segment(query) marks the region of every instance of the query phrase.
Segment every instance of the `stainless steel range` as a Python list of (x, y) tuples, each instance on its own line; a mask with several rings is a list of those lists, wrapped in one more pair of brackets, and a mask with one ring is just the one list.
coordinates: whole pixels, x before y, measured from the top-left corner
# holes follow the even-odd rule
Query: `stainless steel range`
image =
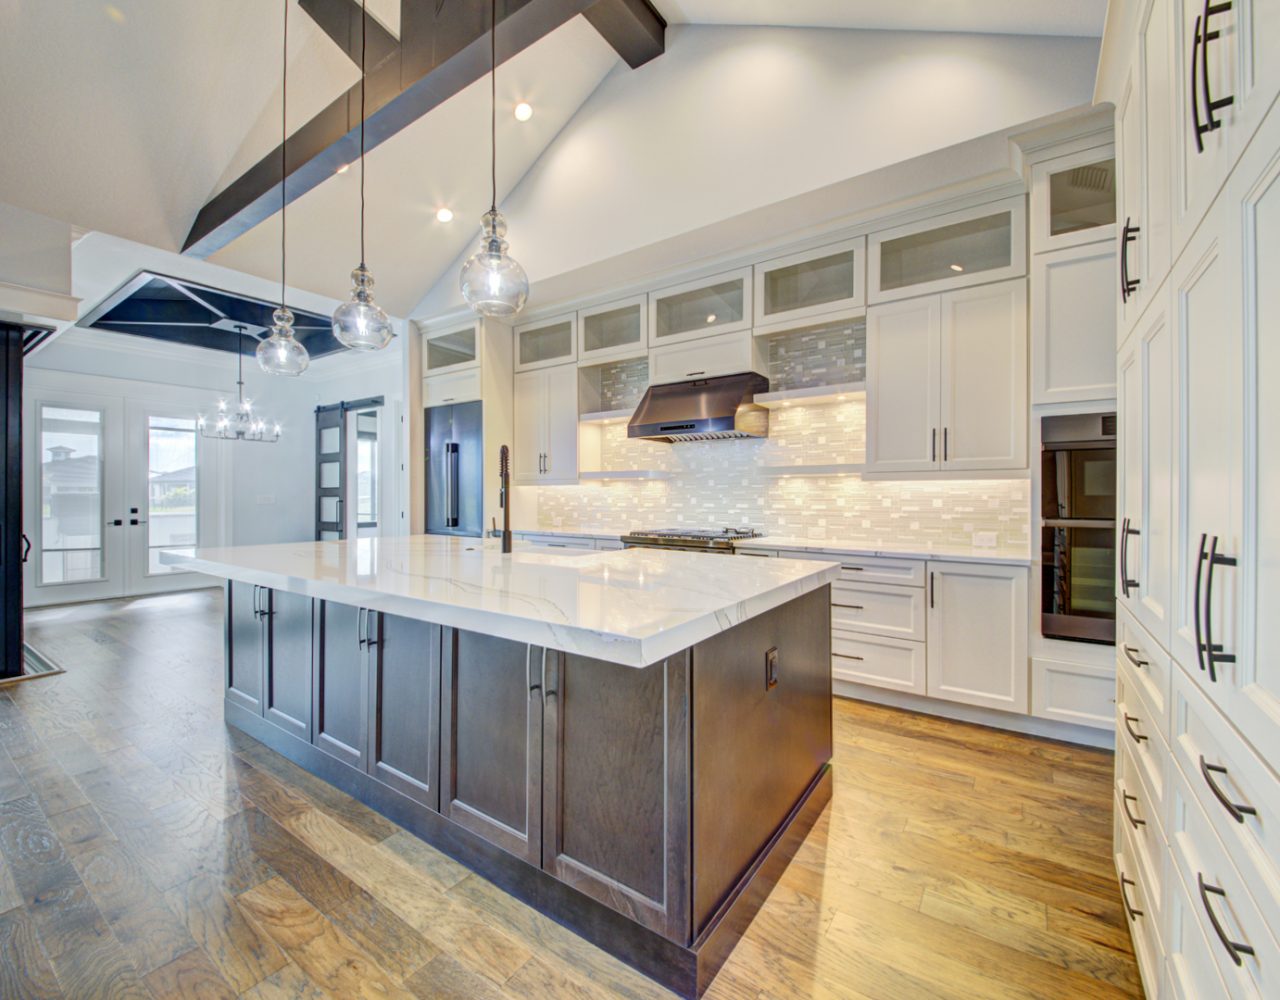
[(645, 547), (674, 550), (711, 552), (722, 554), (734, 554), (736, 543), (745, 540), (763, 537), (761, 533), (749, 528), (724, 528), (720, 529), (663, 529), (633, 532), (621, 538), (625, 547)]

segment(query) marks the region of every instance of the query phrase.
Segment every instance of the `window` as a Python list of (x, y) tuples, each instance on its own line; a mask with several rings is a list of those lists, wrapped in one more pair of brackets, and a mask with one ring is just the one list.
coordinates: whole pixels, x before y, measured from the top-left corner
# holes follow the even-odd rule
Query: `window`
[(38, 423), (41, 468), (40, 475), (41, 500), (39, 584), (83, 582), (102, 579), (104, 575), (102, 544), (103, 513), (103, 415), (101, 411), (41, 405)]
[(355, 417), (356, 435), (356, 464), (357, 522), (359, 527), (376, 527), (378, 522), (378, 415), (376, 410), (357, 412)]
[(152, 415), (148, 417), (148, 441), (147, 574), (167, 574), (175, 569), (160, 562), (159, 553), (161, 549), (178, 550), (192, 555), (198, 542), (197, 427), (195, 418), (178, 418)]

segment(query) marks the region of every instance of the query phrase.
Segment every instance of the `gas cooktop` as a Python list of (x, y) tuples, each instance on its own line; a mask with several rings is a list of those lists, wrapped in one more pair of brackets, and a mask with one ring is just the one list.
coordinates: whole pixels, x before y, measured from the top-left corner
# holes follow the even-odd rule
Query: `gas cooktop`
[(644, 547), (703, 550), (723, 552), (732, 552), (738, 541), (763, 537), (761, 533), (751, 528), (726, 528), (717, 529), (672, 528), (636, 531), (622, 537), (623, 543), (629, 547)]

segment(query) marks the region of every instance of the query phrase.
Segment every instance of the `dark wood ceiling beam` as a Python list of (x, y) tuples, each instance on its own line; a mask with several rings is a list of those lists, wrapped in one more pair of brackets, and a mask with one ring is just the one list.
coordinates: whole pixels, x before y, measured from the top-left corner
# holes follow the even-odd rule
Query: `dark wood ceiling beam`
[[(490, 67), (487, 5), (468, 0), (401, 0), (401, 39), (393, 54), (369, 69), (365, 149), (373, 149), (485, 75)], [(282, 178), (279, 146), (212, 198), (198, 213), (182, 251), (199, 258), (208, 256), (280, 210), (282, 182), (286, 201), (294, 201), (359, 157), (360, 87), (359, 82), (291, 135), (285, 143), (286, 175)], [(583, 13), (632, 67), (661, 53), (665, 23), (646, 0), (499, 0), (496, 36), (497, 59), (502, 63), (578, 15)], [(338, 0), (303, 0), (304, 10), (321, 3), (327, 12)], [(330, 12), (325, 14), (336, 26), (340, 15)]]
[[(299, 5), (322, 30), (340, 47), (356, 66), (360, 64), (362, 26), (365, 22), (360, 0), (299, 0)], [(373, 17), (367, 19), (368, 31), (368, 43), (366, 47), (366, 67), (375, 67), (396, 54), (399, 44), (398, 40)]]

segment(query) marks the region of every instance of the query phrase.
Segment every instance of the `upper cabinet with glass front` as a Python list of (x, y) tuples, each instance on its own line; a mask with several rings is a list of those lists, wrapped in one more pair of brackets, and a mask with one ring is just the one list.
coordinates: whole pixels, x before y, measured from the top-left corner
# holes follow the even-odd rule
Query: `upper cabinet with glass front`
[(579, 336), (578, 360), (583, 365), (646, 356), (648, 348), (648, 297), (644, 294), (580, 310), (578, 314)]
[(1025, 200), (1019, 196), (934, 217), (873, 234), (868, 239), (868, 301), (876, 303), (1022, 276), (1026, 273), (1026, 219)]
[(423, 333), (422, 365), (424, 377), (478, 367), (480, 363), (478, 350), (479, 332), (479, 322), (470, 322), (465, 325), (452, 328), (443, 327), (438, 331), (429, 330)]
[(865, 236), (835, 244), (778, 258), (754, 266), (754, 326), (757, 333), (782, 328), (794, 322), (865, 307), (866, 301), (864, 282), (866, 243)]
[(660, 289), (649, 294), (649, 344), (654, 347), (725, 333), (746, 330), (752, 326), (752, 269), (749, 267)]
[(515, 368), (516, 372), (536, 369), (577, 360), (578, 322), (578, 313), (567, 313), (515, 326)]
[(1055, 158), (1033, 166), (1031, 178), (1031, 250), (1036, 253), (1114, 239), (1116, 218), (1116, 166), (1113, 151), (1108, 147), (1103, 149), (1096, 148)]

